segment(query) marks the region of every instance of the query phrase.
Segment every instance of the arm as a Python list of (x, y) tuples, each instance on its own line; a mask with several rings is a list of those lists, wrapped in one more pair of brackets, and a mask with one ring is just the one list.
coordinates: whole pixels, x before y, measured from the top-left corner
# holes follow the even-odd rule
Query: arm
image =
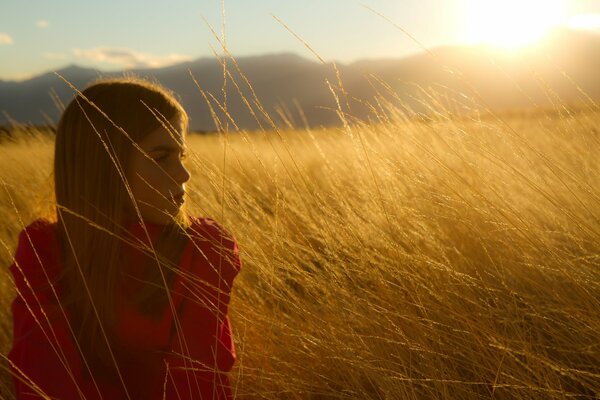
[(10, 269), (14, 277), (17, 296), (12, 304), (13, 328), (13, 345), (8, 355), (14, 382), (17, 399), (38, 399), (50, 397), (63, 400), (76, 399), (92, 399), (99, 398), (99, 392), (105, 388), (96, 388), (93, 382), (82, 376), (83, 366), (64, 312), (58, 303), (54, 283), (56, 277), (57, 259), (56, 238), (51, 226), (37, 225), (27, 227), (20, 235), (14, 262)]
[(229, 318), (227, 312), (232, 284), (241, 266), (238, 247), (233, 238), (225, 235), (223, 230), (213, 221), (208, 219), (209, 223), (195, 224), (191, 227), (198, 235), (192, 236), (194, 249), (191, 259), (182, 268), (187, 274), (187, 279), (183, 279), (183, 299), (177, 315), (179, 323), (171, 341), (171, 353), (166, 359), (168, 366), (166, 399), (229, 399), (233, 398), (227, 373), (231, 370), (236, 357)]
[[(76, 349), (71, 338), (67, 326), (56, 317), (59, 310), (52, 306), (46, 305), (36, 309), (32, 313), (20, 300), (15, 300), (12, 307), (15, 324), (13, 346), (8, 356), (14, 378), (16, 399), (40, 399), (46, 396), (62, 399), (98, 398), (98, 394), (93, 397), (90, 393), (90, 385), (84, 385), (81, 376), (81, 367)], [(32, 314), (41, 314), (42, 310), (49, 318), (50, 323), (33, 318)]]
[(219, 326), (219, 345), (214, 334), (210, 332), (215, 325), (191, 316), (194, 307), (187, 307), (180, 316), (181, 334), (174, 337), (170, 352), (165, 360), (167, 364), (166, 379), (166, 400), (182, 399), (232, 399), (232, 395), (227, 371), (220, 368), (220, 361), (226, 358), (228, 363), (233, 364), (233, 355), (220, 342), (227, 342), (231, 338), (229, 321), (228, 317)]

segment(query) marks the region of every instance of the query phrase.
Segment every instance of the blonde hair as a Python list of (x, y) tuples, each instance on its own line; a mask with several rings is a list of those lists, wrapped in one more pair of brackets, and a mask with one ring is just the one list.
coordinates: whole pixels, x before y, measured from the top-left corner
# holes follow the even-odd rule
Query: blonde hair
[[(115, 371), (112, 353), (117, 360), (126, 358), (127, 349), (121, 348), (116, 335), (116, 301), (117, 287), (123, 268), (121, 257), (123, 238), (131, 236), (126, 229), (126, 221), (136, 216), (127, 215), (125, 206), (130, 199), (127, 190), (125, 171), (133, 149), (149, 133), (163, 126), (169, 126), (169, 121), (176, 117), (183, 121), (185, 133), (188, 123), (187, 114), (171, 92), (158, 84), (137, 78), (121, 78), (96, 81), (76, 96), (65, 109), (58, 124), (55, 144), (54, 175), (59, 242), (62, 247), (62, 281), (66, 288), (62, 301), (71, 314), (75, 335), (85, 359), (92, 368), (94, 374), (111, 374)], [(159, 262), (154, 268), (147, 268), (146, 285), (143, 290), (136, 294), (134, 300), (140, 311), (149, 314), (161, 309), (168, 303), (167, 292), (162, 276), (166, 277), (168, 286), (173, 280), (175, 266), (188, 238), (184, 231), (190, 223), (183, 209), (161, 233), (154, 246)]]

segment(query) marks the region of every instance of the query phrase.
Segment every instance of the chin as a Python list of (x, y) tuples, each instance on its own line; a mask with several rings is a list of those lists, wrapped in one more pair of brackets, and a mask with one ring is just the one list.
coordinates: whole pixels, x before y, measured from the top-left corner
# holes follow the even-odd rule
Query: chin
[(165, 225), (171, 222), (175, 219), (175, 215), (166, 214), (146, 213), (142, 213), (142, 219), (146, 222), (157, 224)]
[(162, 211), (158, 211), (158, 207), (146, 210), (146, 212), (142, 209), (140, 209), (141, 214), (143, 219), (149, 222), (160, 224), (167, 224), (175, 221), (177, 216), (183, 211), (183, 204), (179, 205), (169, 203), (162, 206)]

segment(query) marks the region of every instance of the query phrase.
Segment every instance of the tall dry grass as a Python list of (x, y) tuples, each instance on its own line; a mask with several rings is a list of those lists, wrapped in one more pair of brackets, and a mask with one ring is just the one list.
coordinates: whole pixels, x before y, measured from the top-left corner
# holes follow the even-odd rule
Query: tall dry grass
[[(189, 137), (191, 178), (190, 207), (192, 214), (212, 216), (229, 229), (240, 243), (244, 268), (235, 285), (231, 310), (239, 359), (232, 374), (238, 398), (277, 398), (472, 399), (479, 398), (534, 399), (593, 398), (600, 395), (600, 167), (600, 112), (595, 105), (575, 112), (565, 109), (520, 115), (453, 118), (440, 107), (429, 122), (414, 119), (396, 107), (383, 105), (374, 112), (378, 122), (366, 124), (346, 119), (342, 128), (285, 130)], [(0, 145), (0, 205), (1, 265), (9, 266), (21, 223), (32, 221), (39, 209), (49, 205), (52, 140), (46, 136)], [(15, 292), (6, 268), (1, 276), (0, 349), (5, 355), (11, 344), (10, 302)], [(3, 372), (0, 397), (12, 399), (7, 372)]]

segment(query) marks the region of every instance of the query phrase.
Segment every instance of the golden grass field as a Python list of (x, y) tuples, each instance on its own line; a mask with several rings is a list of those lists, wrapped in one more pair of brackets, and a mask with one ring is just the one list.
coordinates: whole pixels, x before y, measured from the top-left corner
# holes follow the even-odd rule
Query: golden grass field
[[(452, 118), (441, 114), (430, 121), (419, 121), (389, 109), (376, 124), (349, 123), (342, 127), (189, 137), (191, 179), (189, 204), (193, 214), (213, 217), (233, 233), (240, 245), (244, 268), (236, 283), (230, 308), (239, 358), (232, 373), (237, 398), (288, 399), (594, 399), (600, 393), (600, 113), (595, 105), (574, 110), (560, 108), (529, 113)], [(53, 138), (42, 135), (0, 145), (0, 264), (4, 266), (0, 279), (0, 351), (5, 355), (11, 344), (10, 303), (14, 294), (8, 270), (19, 231), (50, 203)], [(6, 362), (2, 362), (0, 397), (12, 399)]]

